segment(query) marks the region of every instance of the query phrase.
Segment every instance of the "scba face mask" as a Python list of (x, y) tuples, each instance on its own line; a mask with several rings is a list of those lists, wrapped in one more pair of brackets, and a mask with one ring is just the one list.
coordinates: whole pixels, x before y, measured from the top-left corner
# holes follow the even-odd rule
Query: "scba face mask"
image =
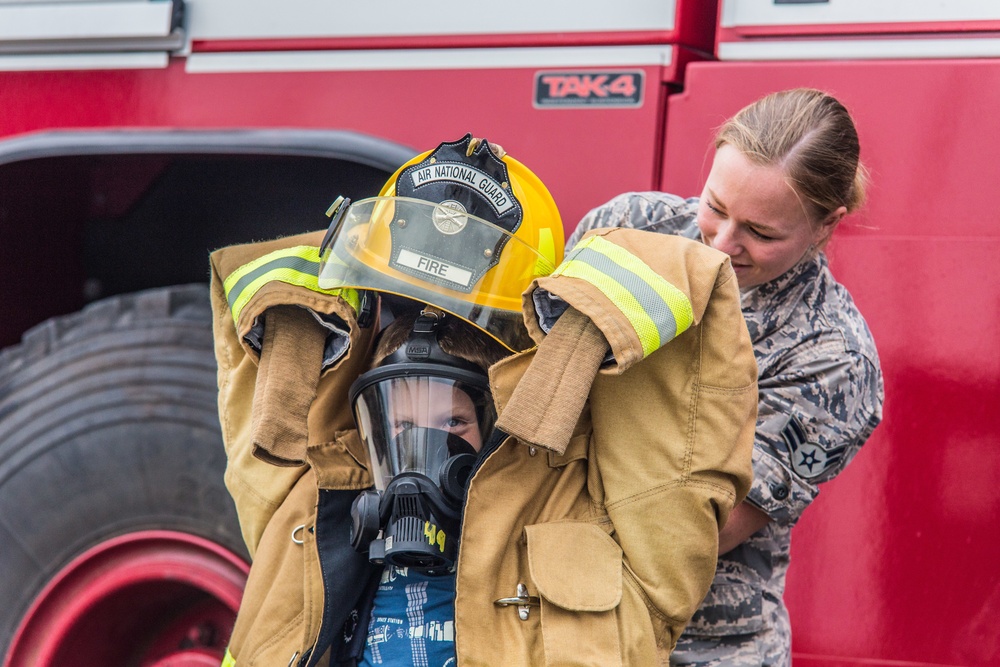
[(361, 493), (352, 507), (352, 545), (359, 551), (367, 550), (371, 561), (432, 572), (444, 572), (453, 566), (457, 557), (462, 506), (467, 484), (484, 437), (490, 431), (495, 420), (486, 373), (476, 365), (442, 351), (437, 340), (439, 316), (423, 314), (416, 321), (406, 343), (374, 369), (360, 376), (351, 389), (350, 396), (359, 432), (367, 446), (375, 489)]

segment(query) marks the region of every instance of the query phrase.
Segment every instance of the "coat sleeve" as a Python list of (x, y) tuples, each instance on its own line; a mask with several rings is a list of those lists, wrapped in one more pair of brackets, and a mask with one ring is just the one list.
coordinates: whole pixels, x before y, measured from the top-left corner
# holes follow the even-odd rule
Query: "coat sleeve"
[[(349, 410), (342, 409), (350, 382), (362, 371), (370, 353), (370, 332), (358, 329), (352, 305), (339, 294), (319, 289), (316, 284), (316, 254), (322, 231), (269, 242), (227, 247), (214, 252), (211, 256), (213, 321), (219, 388), (218, 403), (223, 439), (227, 454), (226, 484), (235, 503), (244, 539), (253, 557), (269, 520), (305, 472), (309, 447), (338, 439), (337, 434), (354, 428)], [(361, 468), (344, 472), (357, 478), (332, 481), (346, 487), (365, 488), (369, 483)], [(340, 343), (323, 345), (333, 321)], [(324, 359), (336, 356), (321, 378), (320, 371)]]
[[(592, 459), (600, 477), (604, 503), (624, 555), (626, 584), (642, 590), (658, 633), (658, 645), (670, 650), (710, 587), (716, 568), (719, 531), (733, 507), (747, 495), (752, 476), (751, 461), (757, 404), (756, 361), (741, 310), (736, 280), (727, 257), (691, 240), (639, 231), (618, 229), (598, 232), (615, 250), (603, 244), (580, 244), (602, 255), (575, 255), (576, 260), (588, 260), (590, 267), (539, 280), (539, 287), (583, 313), (604, 332), (616, 362), (597, 375), (589, 396), (593, 429)], [(678, 327), (673, 338), (664, 335), (665, 325), (650, 326), (642, 313), (655, 320), (657, 296), (676, 294), (655, 283), (655, 273), (688, 301), (690, 320)], [(643, 312), (622, 313), (630, 301)]]

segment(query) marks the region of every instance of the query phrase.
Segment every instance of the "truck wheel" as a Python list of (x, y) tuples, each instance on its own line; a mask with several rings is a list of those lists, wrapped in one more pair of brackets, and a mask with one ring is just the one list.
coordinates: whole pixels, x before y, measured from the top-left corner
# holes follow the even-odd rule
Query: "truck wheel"
[(216, 373), (207, 287), (192, 285), (146, 291), (97, 301), (80, 312), (45, 322), (26, 333), (20, 345), (0, 351), (0, 574), (0, 649), (4, 667), (134, 665), (138, 667), (218, 665), (233, 623), (248, 569), (234, 507), (223, 483), (225, 459), (217, 413)]

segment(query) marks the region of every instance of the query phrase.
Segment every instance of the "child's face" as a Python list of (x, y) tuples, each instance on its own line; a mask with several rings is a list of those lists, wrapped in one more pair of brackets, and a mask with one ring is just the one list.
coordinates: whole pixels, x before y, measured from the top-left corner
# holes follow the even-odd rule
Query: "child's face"
[(395, 383), (391, 391), (394, 418), (391, 435), (394, 437), (407, 428), (418, 427), (431, 428), (455, 434), (470, 444), (477, 452), (481, 449), (482, 443), (475, 406), (470, 396), (460, 389), (449, 383), (430, 380), (417, 383)]

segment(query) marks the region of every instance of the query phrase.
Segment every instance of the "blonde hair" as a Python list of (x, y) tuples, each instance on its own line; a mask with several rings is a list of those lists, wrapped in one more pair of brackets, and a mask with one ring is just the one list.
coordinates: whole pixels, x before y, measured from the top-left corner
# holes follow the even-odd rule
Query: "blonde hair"
[(842, 205), (849, 213), (863, 205), (868, 178), (866, 170), (860, 161), (860, 146), (855, 125), (848, 111), (837, 99), (822, 91), (806, 88), (799, 88), (770, 94), (745, 107), (719, 128), (715, 140), (716, 149), (729, 143), (757, 165), (781, 167), (794, 190), (803, 201), (810, 219), (819, 225)]

